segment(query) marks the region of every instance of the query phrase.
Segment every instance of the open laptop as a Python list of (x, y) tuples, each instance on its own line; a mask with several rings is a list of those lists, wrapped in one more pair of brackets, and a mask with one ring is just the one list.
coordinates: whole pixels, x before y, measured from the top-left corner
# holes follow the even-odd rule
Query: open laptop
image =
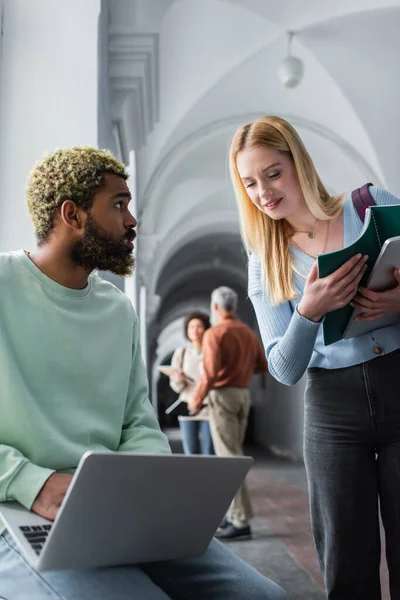
[(51, 522), (29, 511), (16, 502), (0, 503), (0, 515), (10, 533), (31, 565), (38, 571), (87, 568), (128, 564), (192, 557), (203, 554), (254, 460), (249, 457), (236, 457), (194, 456), (174, 454), (159, 455), (97, 452), (87, 452), (82, 458), (55, 521)]

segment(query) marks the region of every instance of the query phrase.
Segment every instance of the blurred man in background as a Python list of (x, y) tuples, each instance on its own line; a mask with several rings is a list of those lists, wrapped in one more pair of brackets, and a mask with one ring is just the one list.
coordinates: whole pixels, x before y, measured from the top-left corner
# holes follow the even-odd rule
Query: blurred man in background
[[(262, 373), (268, 371), (268, 365), (261, 343), (253, 330), (236, 318), (237, 294), (233, 289), (224, 286), (213, 290), (211, 298), (211, 310), (215, 326), (205, 332), (203, 340), (204, 372), (189, 407), (192, 413), (197, 413), (201, 408), (204, 399), (209, 393), (209, 413), (211, 430), (215, 452), (219, 456), (234, 456), (243, 455), (243, 445), (251, 403), (249, 387), (254, 374)], [(217, 532), (217, 537), (224, 540), (233, 539), (248, 539), (251, 535), (249, 521), (252, 516), (251, 503), (245, 482), (239, 490), (232, 502), (226, 518)]]

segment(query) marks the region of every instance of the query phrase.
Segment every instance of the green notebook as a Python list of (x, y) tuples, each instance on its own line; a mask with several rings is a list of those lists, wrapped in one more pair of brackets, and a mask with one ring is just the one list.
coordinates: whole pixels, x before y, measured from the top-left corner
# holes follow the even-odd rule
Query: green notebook
[[(364, 226), (357, 240), (349, 246), (340, 250), (318, 256), (318, 269), (320, 277), (326, 277), (336, 270), (352, 257), (359, 253), (368, 255), (367, 269), (360, 284), (366, 282), (377, 259), (384, 242), (388, 239), (400, 235), (400, 205), (388, 205), (386, 206), (372, 206), (366, 209)], [(325, 345), (329, 345), (342, 339), (344, 333), (353, 311), (352, 306), (348, 305), (342, 308), (326, 314), (323, 324), (323, 337)]]

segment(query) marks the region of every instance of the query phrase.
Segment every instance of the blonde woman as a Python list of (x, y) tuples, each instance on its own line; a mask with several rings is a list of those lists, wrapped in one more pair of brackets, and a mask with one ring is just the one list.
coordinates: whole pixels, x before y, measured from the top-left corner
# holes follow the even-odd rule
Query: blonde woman
[[(378, 500), (386, 533), (386, 548), (392, 599), (400, 597), (400, 406), (397, 375), (400, 369), (400, 326), (396, 325), (328, 346), (323, 345), (321, 323), (325, 314), (351, 303), (362, 313), (361, 319), (374, 320), (385, 314), (400, 312), (400, 286), (388, 292), (372, 293), (358, 286), (366, 267), (367, 256), (355, 256), (329, 277), (319, 278), (316, 262), (318, 254), (337, 250), (354, 242), (363, 227), (349, 192), (331, 196), (323, 185), (299, 136), (290, 124), (278, 117), (264, 117), (239, 129), (233, 139), (230, 151), (230, 172), (240, 211), (243, 239), (249, 255), (249, 294), (256, 312), (271, 373), (277, 380), (287, 385), (294, 385), (307, 370), (308, 379), (305, 397), (305, 459), (309, 486), (313, 534), (329, 599), (352, 600), (381, 599), (379, 571), (380, 551)], [(377, 205), (398, 204), (399, 200), (387, 191), (371, 186), (370, 192)]]
[[(176, 350), (172, 358), (171, 366), (177, 370), (178, 376), (170, 378), (170, 385), (173, 390), (178, 393), (181, 400), (187, 405), (193, 397), (197, 384), (202, 374), (203, 357), (202, 348), (202, 342), (205, 331), (211, 327), (209, 316), (199, 311), (188, 314), (184, 322), (184, 335), (191, 342), (191, 346), (184, 346)], [(208, 407), (204, 406), (196, 416), (191, 416), (186, 409), (186, 414), (178, 417), (182, 438), (182, 443), (185, 454), (214, 454), (209, 422)], [(208, 403), (207, 398), (204, 404)]]

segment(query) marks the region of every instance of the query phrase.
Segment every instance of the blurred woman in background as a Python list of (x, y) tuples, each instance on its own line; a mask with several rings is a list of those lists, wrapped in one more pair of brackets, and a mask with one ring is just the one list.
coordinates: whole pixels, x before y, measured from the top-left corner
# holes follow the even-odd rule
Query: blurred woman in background
[[(204, 333), (211, 325), (208, 314), (200, 312), (193, 312), (186, 317), (184, 323), (184, 335), (191, 342), (191, 346), (184, 346), (177, 349), (172, 358), (171, 365), (176, 371), (176, 375), (170, 377), (170, 387), (179, 394), (179, 398), (186, 404), (191, 400), (202, 373), (203, 356), (202, 351), (202, 342)], [(185, 408), (185, 414), (178, 417), (182, 438), (183, 447), (185, 454), (214, 454), (214, 450), (210, 431), (208, 415), (207, 397), (204, 402), (205, 406), (195, 416), (191, 416)]]

